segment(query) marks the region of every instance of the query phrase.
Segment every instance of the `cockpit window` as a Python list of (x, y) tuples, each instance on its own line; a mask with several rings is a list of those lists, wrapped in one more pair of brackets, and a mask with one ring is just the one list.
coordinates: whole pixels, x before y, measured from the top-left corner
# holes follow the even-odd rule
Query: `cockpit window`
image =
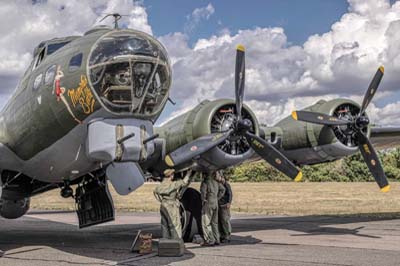
[(47, 55), (49, 55), (53, 53), (64, 46), (70, 42), (63, 42), (59, 43), (49, 44), (47, 48)]
[(76, 55), (71, 58), (69, 64), (69, 71), (74, 71), (80, 68), (82, 63), (82, 55), (83, 57), (82, 53), (80, 53)]
[(100, 40), (91, 54), (89, 63), (90, 79), (92, 85), (103, 103), (110, 111), (118, 113), (128, 113), (144, 115), (151, 115), (158, 111), (160, 106), (167, 100), (170, 83), (170, 70), (164, 48), (149, 37), (125, 32), (123, 33), (118, 32), (107, 36)]
[(43, 47), (42, 49), (38, 55), (37, 56), (35, 60), (35, 62), (33, 66), (33, 70), (34, 69), (39, 66), (39, 65), (43, 60), (45, 56), (45, 50)]

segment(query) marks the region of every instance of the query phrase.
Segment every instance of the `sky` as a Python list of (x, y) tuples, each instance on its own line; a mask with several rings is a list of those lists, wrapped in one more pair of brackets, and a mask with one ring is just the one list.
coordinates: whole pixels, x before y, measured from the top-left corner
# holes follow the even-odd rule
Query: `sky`
[[(0, 107), (4, 105), (32, 59), (32, 52), (35, 46), (43, 40), (70, 35), (80, 35), (98, 23), (105, 13), (118, 12), (124, 14), (122, 26), (144, 31), (157, 37), (166, 47), (172, 62), (173, 80), (170, 94), (176, 105), (168, 103), (158, 123), (162, 123), (190, 109), (204, 99), (234, 98), (233, 74), (236, 44), (243, 44), (246, 48), (246, 80), (245, 103), (249, 105), (263, 124), (272, 125), (295, 110), (311, 105), (320, 99), (328, 100), (344, 96), (360, 102), (375, 72), (380, 65), (385, 65), (385, 75), (373, 102), (367, 110), (372, 122), (384, 126), (400, 126), (400, 33), (400, 2), (385, 0), (312, 0), (302, 1), (280, 0), (261, 1), (251, 0), (246, 1), (228, 0), (209, 1), (165, 0), (93, 0), (89, 1), (75, 0), (23, 0), (9, 1), (1, 0), (0, 11)], [(101, 23), (113, 24), (111, 19)]]

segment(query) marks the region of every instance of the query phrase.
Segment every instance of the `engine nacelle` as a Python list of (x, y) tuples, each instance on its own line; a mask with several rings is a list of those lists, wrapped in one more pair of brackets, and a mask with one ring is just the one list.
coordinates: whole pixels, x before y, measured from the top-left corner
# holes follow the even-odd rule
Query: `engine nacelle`
[[(166, 155), (177, 148), (197, 138), (211, 133), (224, 131), (228, 130), (235, 121), (235, 102), (230, 99), (220, 99), (213, 101), (204, 101), (191, 110), (169, 121), (159, 128), (155, 129), (156, 133), (160, 134), (160, 137), (166, 139)], [(228, 140), (200, 156), (200, 158), (196, 158), (197, 165), (194, 169), (198, 171), (207, 171), (216, 169), (220, 169), (240, 163), (250, 158), (254, 155), (254, 151), (252, 150), (244, 137), (232, 135)], [(259, 125), (256, 117), (249, 107), (244, 105), (242, 111), (242, 117), (249, 119), (252, 123), (252, 132), (259, 136)]]
[(16, 200), (10, 199), (6, 199), (0, 198), (0, 215), (5, 218), (10, 219), (15, 219), (20, 217), (26, 214), (29, 209), (30, 205), (30, 198), (24, 198)]
[[(347, 126), (339, 126), (331, 127), (298, 121), (297, 122), (290, 116), (282, 120), (273, 128), (266, 128), (265, 130), (267, 139), (270, 138), (271, 142), (278, 141), (277, 146), (283, 150), (285, 155), (297, 164), (312, 164), (336, 160), (355, 153), (358, 151), (358, 144), (351, 128)], [(353, 119), (359, 113), (360, 107), (357, 103), (347, 99), (336, 99), (329, 101), (320, 100), (315, 104), (304, 109), (303, 110), (328, 114), (337, 117), (345, 119)], [(370, 131), (369, 127), (363, 132), (369, 137)]]

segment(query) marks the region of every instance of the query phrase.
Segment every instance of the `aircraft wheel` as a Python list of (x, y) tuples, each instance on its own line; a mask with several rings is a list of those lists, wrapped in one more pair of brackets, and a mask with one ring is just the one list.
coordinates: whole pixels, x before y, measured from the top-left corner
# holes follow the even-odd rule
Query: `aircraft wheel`
[(202, 206), (200, 193), (196, 190), (189, 187), (184, 193), (181, 199), (181, 206), (182, 228), (182, 235), (184, 242), (191, 242), (193, 239), (193, 235), (198, 234), (203, 235), (201, 225), (201, 212)]

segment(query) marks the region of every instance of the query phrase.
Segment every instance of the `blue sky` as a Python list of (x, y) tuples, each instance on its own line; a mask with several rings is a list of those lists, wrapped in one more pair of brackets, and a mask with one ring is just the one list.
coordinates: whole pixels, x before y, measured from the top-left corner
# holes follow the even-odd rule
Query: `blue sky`
[(348, 10), (348, 3), (344, 0), (311, 0), (303, 1), (287, 0), (271, 1), (249, 0), (245, 1), (231, 0), (208, 1), (200, 0), (196, 1), (178, 0), (170, 1), (150, 0), (146, 0), (144, 4), (148, 13), (149, 21), (155, 35), (160, 36), (173, 32), (183, 31), (188, 16), (194, 9), (205, 6), (211, 3), (215, 10), (214, 15), (208, 20), (201, 23), (190, 35), (191, 44), (200, 38), (206, 38), (217, 33), (225, 28), (229, 29), (232, 33), (240, 29), (250, 29), (256, 27), (284, 27), (289, 42), (300, 45), (304, 43), (310, 35), (323, 33), (329, 31), (333, 23), (338, 20)]

